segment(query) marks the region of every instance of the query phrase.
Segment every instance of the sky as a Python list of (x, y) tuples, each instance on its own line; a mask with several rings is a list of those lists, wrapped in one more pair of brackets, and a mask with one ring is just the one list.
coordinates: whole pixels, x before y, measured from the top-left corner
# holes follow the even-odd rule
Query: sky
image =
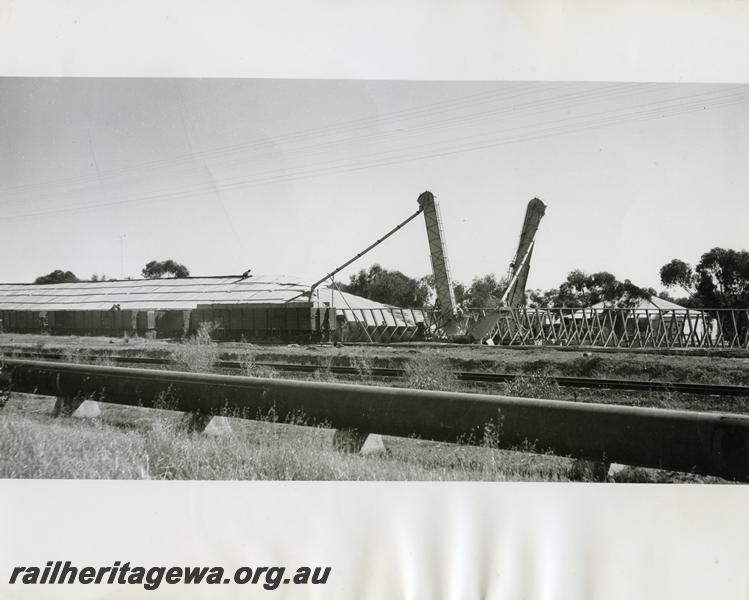
[[(193, 275), (256, 274), (283, 275), (313, 282), (347, 260), (417, 210), (417, 196), (428, 188), (440, 204), (453, 279), (466, 283), (489, 272), (504, 276), (515, 251), (527, 202), (537, 196), (548, 206), (536, 239), (528, 288), (556, 288), (571, 270), (608, 271), (642, 286), (660, 288), (658, 269), (675, 256), (693, 264), (711, 247), (748, 248), (749, 226), (749, 85), (540, 82), (454, 82), (232, 79), (0, 78), (0, 282), (28, 282), (55, 269), (72, 270), (80, 279), (103, 273), (111, 278), (138, 277), (146, 262), (170, 258), (186, 265)], [(431, 271), (424, 220), (417, 219), (337, 276), (339, 281), (375, 262), (417, 278)]]

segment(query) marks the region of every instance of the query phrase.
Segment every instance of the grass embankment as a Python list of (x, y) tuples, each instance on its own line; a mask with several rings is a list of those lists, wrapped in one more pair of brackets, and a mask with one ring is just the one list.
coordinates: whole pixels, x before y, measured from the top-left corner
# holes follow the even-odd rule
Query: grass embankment
[[(386, 453), (365, 455), (339, 453), (332, 448), (332, 430), (277, 423), (270, 418), (263, 421), (227, 419), (220, 433), (187, 433), (178, 427), (180, 416), (169, 411), (102, 405), (102, 416), (94, 419), (51, 418), (53, 399), (16, 394), (0, 413), (0, 478), (175, 479), (203, 480), (322, 480), (558, 481), (588, 480), (593, 477), (568, 458), (491, 448), (493, 432), (488, 432), (484, 447), (451, 445), (412, 439), (384, 437)], [(612, 477), (614, 482), (720, 482), (718, 479), (646, 469), (627, 468)]]
[[(177, 427), (180, 416), (173, 412), (103, 405), (101, 418), (87, 420), (50, 418), (51, 400), (15, 395), (0, 414), (0, 477), (210, 479), (567, 481), (593, 478), (569, 458), (523, 452), (496, 450), (496, 431), (485, 431), (479, 447), (436, 443), (413, 439), (386, 438), (386, 452), (367, 456), (343, 454), (332, 449), (332, 431), (319, 427), (303, 427), (273, 422), (271, 415), (258, 421), (232, 420), (222, 435), (190, 434)], [(370, 375), (372, 367), (389, 366), (406, 368), (406, 378), (394, 384), (425, 389), (470, 390), (478, 387), (457, 381), (452, 371), (476, 369), (525, 375), (492, 391), (509, 395), (585, 401), (602, 400), (639, 405), (724, 410), (749, 411), (746, 399), (705, 398), (685, 399), (684, 395), (562, 390), (547, 375), (560, 374), (590, 376), (618, 365), (631, 375), (649, 365), (652, 370), (697, 381), (703, 361), (729, 360), (712, 374), (725, 383), (743, 383), (733, 380), (738, 359), (717, 359), (713, 357), (656, 357), (632, 353), (601, 356), (542, 349), (522, 351), (471, 347), (467, 348), (258, 347), (253, 345), (215, 344), (206, 330), (179, 344), (147, 340), (103, 342), (84, 338), (32, 340), (33, 336), (0, 336), (0, 347), (32, 351), (62, 349), (68, 361), (79, 361), (92, 351), (106, 349), (115, 354), (171, 356), (181, 370), (210, 371), (218, 357), (240, 360), (245, 376), (275, 377), (277, 373), (258, 362), (265, 361), (314, 363), (320, 367), (313, 377), (323, 380), (338, 380), (326, 367), (339, 363), (357, 368), (356, 379), (363, 383), (380, 383)], [(616, 481), (668, 482), (715, 481), (719, 479), (628, 467), (612, 477)], [(679, 363), (668, 366), (666, 359)]]
[(0, 477), (143, 479), (241, 479), (308, 480), (520, 480), (551, 481), (568, 479), (572, 461), (563, 458), (394, 438), (386, 438), (387, 452), (379, 454), (361, 455), (336, 452), (332, 444), (332, 430), (319, 427), (305, 427), (273, 422), (272, 416), (260, 421), (226, 420), (218, 433), (188, 433), (179, 429), (179, 415), (164, 411), (102, 405), (102, 417), (96, 419), (52, 418), (48, 415), (52, 408), (52, 400), (16, 395), (0, 415)]

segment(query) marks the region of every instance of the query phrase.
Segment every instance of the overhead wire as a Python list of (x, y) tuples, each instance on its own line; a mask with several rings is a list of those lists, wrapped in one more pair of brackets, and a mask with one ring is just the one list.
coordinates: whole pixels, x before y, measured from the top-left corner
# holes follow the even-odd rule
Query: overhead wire
[[(437, 130), (449, 127), (454, 127), (471, 122), (477, 122), (489, 116), (505, 113), (512, 113), (513, 118), (526, 114), (535, 114), (551, 110), (563, 103), (577, 106), (580, 102), (598, 100), (613, 95), (629, 95), (637, 91), (632, 86), (639, 88), (643, 84), (616, 84), (612, 86), (533, 101), (496, 109), (420, 125), (405, 130), (376, 132), (355, 138), (347, 138), (309, 145), (286, 150), (285, 156), (292, 156), (296, 153), (304, 152), (307, 159), (319, 155), (319, 150), (344, 143), (348, 144), (361, 140), (380, 140), (384, 141), (389, 137), (400, 135), (401, 137), (428, 130)], [(26, 200), (16, 200), (27, 204), (37, 203), (51, 197), (56, 199), (65, 192), (57, 191), (45, 195), (38, 195), (30, 202)], [(507, 97), (518, 97), (511, 94)], [(12, 204), (13, 200), (5, 202)]]
[[(618, 113), (629, 109), (629, 114), (617, 114), (609, 110), (587, 115), (558, 119), (549, 127), (535, 131), (525, 135), (507, 138), (478, 140), (467, 137), (468, 143), (421, 154), (408, 153), (397, 155), (382, 153), (368, 156), (363, 163), (352, 162), (324, 167), (320, 167), (289, 173), (270, 172), (250, 179), (244, 178), (228, 181), (221, 185), (221, 189), (232, 189), (237, 186), (241, 187), (295, 180), (325, 174), (335, 174), (397, 163), (443, 156), (505, 144), (588, 130), (592, 128), (613, 125), (634, 120), (649, 120), (654, 118), (670, 116), (699, 109), (703, 103), (703, 97), (709, 94), (715, 96), (715, 92), (706, 93), (672, 99), (666, 104), (661, 100), (618, 109)], [(116, 201), (115, 204), (144, 201), (153, 201), (173, 199), (204, 193), (204, 188), (197, 188), (188, 192), (171, 193), (140, 198)], [(21, 218), (72, 211), (103, 208), (112, 203), (98, 203), (14, 216)], [(741, 94), (725, 94), (711, 99), (711, 107), (749, 102), (749, 97)], [(590, 116), (609, 118), (590, 122)], [(520, 126), (510, 130), (528, 129), (528, 126)], [(573, 121), (567, 126), (558, 126), (565, 121)], [(632, 113), (631, 108), (641, 109)], [(587, 123), (579, 119), (588, 119)]]
[(0, 191), (5, 192), (33, 189), (42, 186), (84, 182), (101, 177), (107, 178), (130, 172), (141, 172), (145, 169), (162, 166), (174, 162), (190, 162), (199, 157), (213, 157), (221, 155), (293, 140), (306, 136), (322, 134), (328, 135), (342, 131), (349, 131), (394, 119), (400, 119), (428, 112), (434, 114), (448, 110), (453, 110), (463, 104), (491, 101), (502, 96), (515, 89), (510, 90), (492, 90), (453, 99), (390, 112), (379, 115), (362, 117), (323, 127), (312, 128), (273, 136), (273, 140), (263, 139), (211, 149), (197, 153), (191, 152), (173, 157), (151, 161), (144, 161), (117, 169), (102, 170), (98, 173), (25, 184), (18, 184), (7, 186), (0, 186)]
[[(259, 185), (281, 181), (291, 181), (326, 174), (337, 174), (375, 167), (449, 155), (504, 144), (543, 138), (572, 132), (568, 130), (549, 131), (536, 135), (504, 140), (487, 144), (413, 156), (403, 156), (391, 161), (370, 162), (360, 165), (345, 165), (288, 175), (284, 175), (283, 178), (247, 180), (233, 183), (229, 185), (223, 185), (221, 189)], [(9, 216), (9, 219), (13, 219), (64, 213), (69, 212), (82, 212), (88, 210), (94, 210), (117, 204), (138, 204), (145, 202), (171, 200), (201, 194), (210, 190), (194, 189), (187, 192), (181, 192), (143, 197), (134, 199), (126, 199), (105, 204), (83, 205), (30, 214)], [(579, 127), (578, 131), (605, 126), (605, 123), (594, 123), (584, 127)], [(665, 116), (656, 114), (646, 118), (651, 119)], [(748, 100), (744, 99), (742, 103)]]
[[(190, 127), (184, 100), (181, 90), (177, 84), (176, 88), (179, 101), (179, 113), (188, 146), (192, 152), (193, 146), (191, 135), (191, 127)], [(230, 231), (232, 232), (237, 250), (247, 253), (227, 209), (219, 190), (216, 195), (217, 199), (227, 223)], [(203, 170), (208, 174), (209, 178), (213, 179), (210, 169), (204, 161), (203, 166)]]
[[(608, 97), (612, 92), (604, 89), (602, 93), (599, 89), (550, 99), (546, 98), (498, 109), (494, 109), (464, 116), (458, 116), (451, 119), (445, 119), (432, 123), (428, 123), (392, 131), (388, 130), (377, 132), (376, 137), (381, 139), (401, 133), (409, 134), (432, 129), (439, 129), (448, 126), (458, 126), (467, 122), (479, 120), (488, 116), (511, 112), (518, 114), (527, 113), (536, 106), (549, 110), (556, 105), (567, 100), (577, 103), (587, 97), (591, 99)], [(332, 146), (373, 138), (373, 134), (369, 133), (356, 138), (347, 137), (343, 139), (334, 139), (310, 144), (292, 149), (291, 152), (308, 152)], [(613, 84), (614, 88), (624, 85), (624, 91), (632, 92), (631, 86), (638, 86), (642, 84)], [(517, 91), (504, 95), (504, 99), (521, 96), (529, 90), (524, 89), (518, 95)], [(266, 143), (280, 144), (284, 137), (280, 136)], [(101, 176), (111, 178), (116, 175), (109, 171)], [(194, 153), (195, 160), (206, 154)], [(426, 115), (431, 117), (438, 113), (427, 112)], [(387, 121), (381, 124), (380, 129), (385, 129)], [(36, 199), (42, 199), (46, 196), (37, 194)], [(59, 189), (50, 193), (60, 194)], [(619, 93), (619, 89), (614, 89), (613, 93)], [(142, 175), (142, 169), (138, 169), (138, 174)], [(248, 145), (245, 151), (249, 149), (251, 145)], [(572, 84), (558, 84), (563, 86)], [(487, 100), (494, 100), (493, 96)], [(626, 89), (627, 85), (631, 89)], [(350, 131), (361, 129), (357, 128)], [(243, 157), (245, 161), (247, 157)]]
[[(350, 137), (343, 139), (335, 139), (320, 143), (310, 145), (293, 150), (293, 152), (299, 152), (312, 150), (332, 145), (340, 144), (351, 138)], [(65, 192), (59, 188), (54, 190), (50, 190), (47, 194), (41, 194), (37, 193), (31, 201), (31, 203), (37, 202), (46, 198), (56, 198)], [(111, 170), (96, 177), (92, 177), (87, 181), (101, 181), (102, 178), (113, 179), (121, 175), (113, 173)], [(189, 163), (178, 161), (174, 164), (183, 164), (190, 169), (195, 168), (191, 165), (206, 154), (194, 153)], [(279, 144), (285, 139), (284, 136), (273, 137), (272, 142), (265, 142), (260, 145), (275, 144)], [(23, 198), (15, 200), (16, 203), (21, 203), (28, 204), (30, 200)], [(143, 169), (138, 167), (136, 175), (143, 175)], [(13, 199), (7, 199), (4, 204), (14, 203)], [(252, 145), (248, 145), (243, 151), (247, 152)], [(246, 162), (248, 157), (244, 156), (242, 162)], [(87, 182), (83, 182), (75, 185), (83, 185)], [(351, 130), (352, 132), (361, 128), (355, 128)], [(366, 139), (366, 135), (358, 139)], [(255, 148), (259, 151), (263, 148)], [(110, 185), (114, 183), (116, 186), (116, 182), (111, 182)], [(76, 186), (75, 190), (81, 189)], [(0, 200), (0, 204), (4, 203)]]
[[(311, 151), (323, 149), (327, 147), (369, 139), (380, 139), (384, 140), (389, 136), (401, 134), (408, 135), (429, 130), (441, 129), (450, 126), (454, 127), (470, 122), (475, 122), (488, 116), (511, 112), (514, 117), (525, 114), (547, 111), (562, 103), (577, 104), (584, 100), (589, 101), (609, 97), (613, 94), (629, 94), (638, 91), (631, 86), (638, 86), (642, 84), (615, 84), (613, 89), (607, 88), (570, 94), (549, 99), (547, 98), (493, 110), (476, 113), (419, 125), (415, 127), (410, 127), (402, 131), (383, 131), (354, 138), (349, 137), (342, 140), (336, 140), (299, 147), (286, 151), (286, 155), (292, 155), (296, 153), (305, 152), (307, 157), (317, 155)], [(37, 202), (51, 196), (56, 198), (64, 192), (57, 190), (45, 195), (38, 195), (34, 198)], [(28, 204), (29, 200), (17, 200), (17, 202)]]

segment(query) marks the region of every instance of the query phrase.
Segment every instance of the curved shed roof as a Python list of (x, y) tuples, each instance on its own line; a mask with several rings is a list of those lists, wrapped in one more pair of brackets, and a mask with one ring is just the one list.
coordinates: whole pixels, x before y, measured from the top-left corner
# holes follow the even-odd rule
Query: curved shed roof
[[(196, 308), (198, 304), (283, 304), (288, 302), (303, 304), (309, 302), (308, 297), (299, 295), (309, 291), (311, 284), (283, 276), (258, 275), (243, 279), (239, 276), (203, 277), (193, 277), (180, 279), (143, 279), (51, 284), (0, 284), (0, 310), (109, 310), (117, 303), (121, 309), (152, 310), (184, 310)], [(386, 308), (386, 305), (344, 292), (321, 286), (313, 295), (312, 301), (315, 306), (328, 305), (339, 309)]]

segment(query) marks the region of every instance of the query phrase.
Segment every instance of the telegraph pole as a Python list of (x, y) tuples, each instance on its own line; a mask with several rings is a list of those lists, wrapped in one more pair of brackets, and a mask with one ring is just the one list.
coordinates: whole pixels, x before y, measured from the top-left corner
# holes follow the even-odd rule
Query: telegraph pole
[(121, 275), (120, 279), (124, 279), (124, 241), (126, 237), (126, 233), (119, 236), (120, 246), (120, 257)]

